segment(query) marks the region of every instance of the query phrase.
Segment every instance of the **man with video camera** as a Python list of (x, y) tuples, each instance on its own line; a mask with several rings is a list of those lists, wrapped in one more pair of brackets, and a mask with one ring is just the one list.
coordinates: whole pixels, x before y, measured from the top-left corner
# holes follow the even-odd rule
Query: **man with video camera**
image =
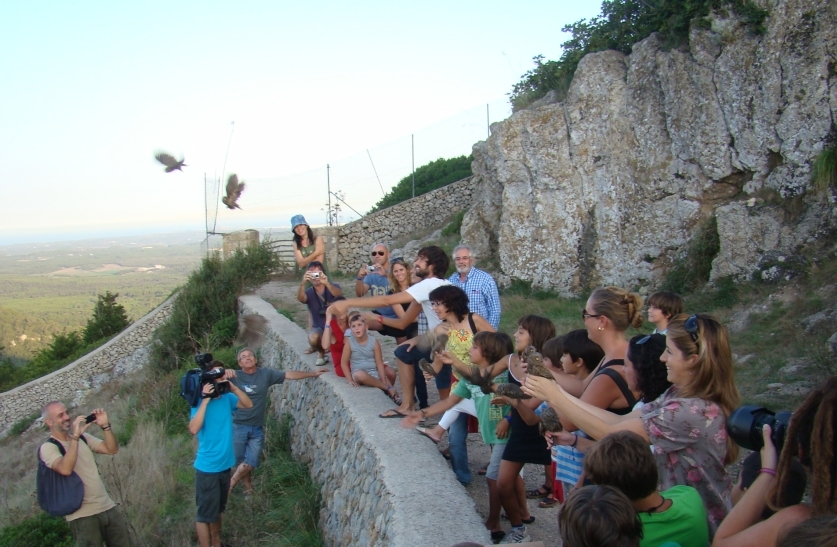
[(197, 406), (191, 408), (190, 432), (198, 437), (198, 449), (194, 465), (196, 472), (196, 499), (197, 503), (196, 530), (201, 547), (221, 547), (221, 515), (225, 509), (231, 478), (231, 469), (235, 464), (232, 415), (238, 409), (252, 408), (252, 402), (244, 392), (226, 379), (223, 362), (211, 360), (210, 354), (201, 354), (195, 358), (203, 370), (201, 377), (201, 399)]

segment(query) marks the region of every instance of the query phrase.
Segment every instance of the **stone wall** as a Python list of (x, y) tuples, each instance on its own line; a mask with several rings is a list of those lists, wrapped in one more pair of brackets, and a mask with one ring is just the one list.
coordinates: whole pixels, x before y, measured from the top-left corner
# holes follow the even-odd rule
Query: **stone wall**
[(173, 299), (171, 298), (154, 310), (128, 327), (121, 333), (104, 345), (61, 369), (5, 393), (0, 393), (0, 418), (4, 431), (23, 417), (39, 411), (43, 405), (52, 400), (72, 401), (80, 394), (102, 383), (101, 375), (113, 372), (120, 362), (130, 361), (138, 353), (142, 353), (151, 340), (153, 333), (170, 315)]
[(358, 220), (339, 227), (337, 247), (339, 253), (336, 264), (340, 271), (355, 273), (368, 259), (372, 244), (380, 242), (390, 245), (398, 238), (408, 235), (414, 235), (423, 230), (437, 226), (457, 212), (470, 207), (475, 194), (477, 179), (470, 177), (388, 208), (365, 216)]
[[(384, 393), (374, 388), (350, 387), (345, 380), (329, 372), (319, 378), (287, 382), (273, 389), (271, 395), (275, 413), (292, 415), (292, 452), (297, 459), (308, 464), (313, 479), (321, 488), (322, 503), (320, 522), (326, 546), (413, 547), (439, 547), (466, 541), (489, 544), (489, 536), (471, 499), (442, 459), (434, 445), (410, 429), (400, 428), (397, 420), (383, 420), (376, 416), (392, 405)], [(268, 319), (269, 331), (259, 353), (261, 364), (286, 370), (313, 370), (316, 356), (302, 353), (308, 346), (306, 333), (257, 296), (244, 296), (239, 299), (241, 313), (256, 313)], [(456, 518), (450, 518), (455, 509)]]

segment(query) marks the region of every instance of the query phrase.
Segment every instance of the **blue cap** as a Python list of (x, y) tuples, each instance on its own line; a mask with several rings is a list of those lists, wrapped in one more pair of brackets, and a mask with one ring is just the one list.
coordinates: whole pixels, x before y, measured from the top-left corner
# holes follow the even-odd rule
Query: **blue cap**
[(304, 225), (308, 226), (308, 224), (305, 219), (302, 215), (294, 215), (291, 219), (292, 230), (298, 226), (299, 225)]

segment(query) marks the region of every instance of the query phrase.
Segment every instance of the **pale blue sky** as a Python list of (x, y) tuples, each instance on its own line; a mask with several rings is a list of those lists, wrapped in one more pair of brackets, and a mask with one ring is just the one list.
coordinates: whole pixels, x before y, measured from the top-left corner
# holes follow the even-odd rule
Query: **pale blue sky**
[[(490, 102), (492, 121), (509, 115), (506, 95), (537, 54), (559, 58), (563, 25), (598, 14), (600, 2), (555, 0), (518, 3), (499, 1), (398, 3), (389, 1), (296, 3), (243, 1), (95, 2), (28, 2), (12, 0), (0, 4), (0, 171), (6, 204), (0, 218), (0, 244), (36, 239), (56, 239), (171, 229), (204, 229), (203, 172), (220, 175), (233, 119), (235, 127), (226, 170), (252, 182), (240, 201), (244, 211), (219, 211), (219, 227), (284, 226), (295, 211), (305, 214), (313, 224), (323, 217), (319, 207), (325, 202), (325, 163), (333, 164), (333, 189), (342, 189), (351, 204), (364, 213), (382, 195), (377, 181), (359, 173), (368, 166), (347, 167), (369, 148), (385, 188), (409, 173), (399, 159), (414, 132), (425, 156), (467, 154), (471, 143), (485, 135), (485, 105)], [(184, 173), (164, 174), (152, 154), (159, 148), (187, 158)], [(468, 126), (474, 127), (476, 137), (466, 136)], [(417, 165), (428, 161), (417, 152)]]

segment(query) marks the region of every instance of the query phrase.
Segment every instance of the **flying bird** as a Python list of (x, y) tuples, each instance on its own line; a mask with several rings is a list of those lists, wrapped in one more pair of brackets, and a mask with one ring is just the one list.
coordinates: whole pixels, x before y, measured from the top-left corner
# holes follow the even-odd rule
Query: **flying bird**
[(237, 342), (245, 346), (252, 348), (261, 346), (267, 331), (267, 319), (261, 315), (253, 314), (246, 314), (239, 317), (239, 324), (238, 322), (239, 332)]
[(161, 163), (166, 166), (165, 172), (169, 173), (175, 170), (179, 170), (182, 172), (182, 167), (186, 166), (184, 157), (178, 161), (172, 156), (164, 152), (160, 152), (155, 155), (156, 159)]
[(245, 187), (245, 183), (243, 182), (239, 183), (238, 178), (236, 174), (230, 174), (226, 187), (226, 196), (222, 198), (222, 203), (230, 209), (242, 208), (236, 203)]

